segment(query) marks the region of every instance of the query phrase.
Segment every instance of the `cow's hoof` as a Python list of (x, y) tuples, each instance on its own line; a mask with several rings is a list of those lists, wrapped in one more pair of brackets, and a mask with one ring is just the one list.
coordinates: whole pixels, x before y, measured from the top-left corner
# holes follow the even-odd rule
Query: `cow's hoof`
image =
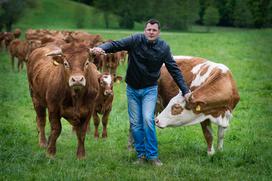
[(41, 148), (47, 148), (47, 143), (46, 142), (44, 143), (40, 142), (39, 145)]
[(85, 160), (86, 159), (85, 154), (81, 155), (83, 154), (79, 154), (78, 156), (77, 154), (77, 159), (80, 160)]
[(46, 157), (50, 159), (54, 159), (55, 158), (55, 154), (51, 154), (47, 152), (46, 155)]
[(213, 156), (215, 153), (215, 151), (213, 147), (211, 149), (207, 151), (207, 155), (209, 156)]
[(218, 147), (217, 150), (219, 152), (223, 152), (223, 147)]
[(47, 146), (47, 141), (45, 137), (41, 136), (39, 136), (39, 146), (42, 148), (46, 148)]
[(102, 138), (105, 139), (107, 138), (107, 134), (102, 134)]

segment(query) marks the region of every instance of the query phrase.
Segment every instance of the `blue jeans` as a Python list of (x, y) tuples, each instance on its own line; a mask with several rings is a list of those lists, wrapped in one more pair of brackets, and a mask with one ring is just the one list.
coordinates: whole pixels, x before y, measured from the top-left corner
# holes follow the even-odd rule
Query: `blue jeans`
[(134, 141), (134, 146), (137, 153), (138, 158), (145, 156), (149, 160), (158, 158), (158, 144), (156, 134), (154, 115), (156, 105), (158, 90), (158, 86), (151, 86), (146, 88), (140, 89), (134, 89), (128, 85), (127, 87), (128, 111), (130, 123), (130, 127)]

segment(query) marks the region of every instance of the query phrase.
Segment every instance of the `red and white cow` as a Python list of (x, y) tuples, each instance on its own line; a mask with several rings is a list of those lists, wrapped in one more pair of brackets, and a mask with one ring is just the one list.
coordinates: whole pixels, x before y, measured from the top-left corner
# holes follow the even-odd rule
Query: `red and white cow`
[(93, 115), (95, 130), (94, 136), (97, 140), (99, 138), (99, 134), (98, 129), (100, 122), (99, 114), (102, 115), (102, 123), (103, 125), (102, 138), (106, 138), (107, 136), (107, 132), (108, 118), (112, 108), (112, 104), (114, 96), (113, 87), (114, 80), (113, 76), (109, 73), (105, 72), (107, 73), (100, 74), (102, 73), (99, 73), (99, 79), (98, 77), (99, 85), (99, 93), (96, 102), (96, 104)]
[(229, 125), (232, 115), (232, 111), (240, 100), (237, 88), (229, 68), (222, 64), (215, 63), (202, 58), (183, 56), (176, 56), (175, 59), (184, 76), (186, 82), (192, 92), (188, 102), (185, 99), (165, 67), (164, 65), (161, 70), (161, 75), (158, 84), (159, 97), (158, 100), (162, 107), (166, 107), (156, 118), (156, 124), (159, 128), (183, 126), (188, 126), (200, 123), (208, 146), (208, 155), (213, 155), (215, 151), (212, 144), (213, 138), (211, 124), (211, 122), (218, 125), (218, 144), (217, 146), (218, 150), (223, 150), (223, 145), (224, 131)]

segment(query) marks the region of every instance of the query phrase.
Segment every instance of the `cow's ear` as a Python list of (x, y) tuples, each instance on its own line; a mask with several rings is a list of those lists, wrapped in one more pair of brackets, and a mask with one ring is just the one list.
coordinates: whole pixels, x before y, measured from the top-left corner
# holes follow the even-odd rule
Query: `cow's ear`
[(103, 79), (101, 79), (103, 75), (99, 72), (98, 76), (97, 76), (99, 84), (100, 82), (101, 84), (101, 80)]
[(61, 49), (57, 47), (57, 48), (54, 49), (46, 54), (46, 56), (48, 56), (52, 57), (53, 61), (53, 63), (54, 65), (63, 64), (63, 54)]
[(90, 59), (89, 60), (90, 62), (94, 62), (94, 59), (97, 58), (97, 54), (95, 53), (94, 52), (90, 47), (89, 49), (89, 55)]
[(114, 80), (113, 78), (114, 82), (121, 83), (119, 82), (123, 80), (122, 76), (114, 76)]

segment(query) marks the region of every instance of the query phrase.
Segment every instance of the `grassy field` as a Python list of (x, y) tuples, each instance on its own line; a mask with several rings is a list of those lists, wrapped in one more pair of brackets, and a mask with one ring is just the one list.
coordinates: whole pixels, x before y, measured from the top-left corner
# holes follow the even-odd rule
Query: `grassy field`
[[(50, 28), (58, 29), (62, 29), (85, 28), (94, 28), (103, 29), (107, 26), (105, 26), (103, 13), (100, 11), (92, 7), (72, 1), (68, 0), (36, 0), (36, 8), (26, 10), (24, 15), (22, 19), (16, 24), (13, 26), (20, 28), (24, 30), (30, 28), (43, 28), (52, 29)], [(109, 18), (109, 28), (114, 29), (119, 28), (118, 21), (118, 17), (110, 13)], [(142, 28), (142, 24), (135, 23), (135, 28), (137, 29)], [(80, 28), (78, 25), (79, 22)]]
[[(25, 68), (21, 73), (11, 71), (9, 56), (4, 52), (0, 53), (0, 76), (2, 80), (0, 87), (0, 180), (271, 180), (272, 176), (272, 132), (272, 71), (272, 30), (234, 30), (223, 29), (208, 33), (162, 33), (161, 37), (169, 43), (174, 55), (189, 55), (203, 57), (227, 65), (232, 71), (240, 92), (241, 100), (235, 110), (233, 119), (225, 135), (224, 152), (215, 154), (212, 158), (206, 156), (206, 145), (199, 125), (189, 127), (169, 128), (163, 130), (157, 129), (159, 145), (159, 155), (164, 164), (162, 168), (155, 168), (149, 165), (143, 166), (131, 165), (135, 158), (135, 153), (127, 151), (128, 120), (125, 90), (125, 83), (115, 84), (115, 96), (108, 129), (108, 139), (96, 141), (93, 137), (94, 128), (91, 121), (91, 130), (85, 142), (87, 155), (87, 159), (80, 161), (76, 160), (76, 135), (71, 131), (71, 127), (66, 120), (62, 120), (63, 127), (62, 132), (57, 142), (57, 153), (55, 159), (48, 159), (45, 155), (45, 150), (38, 147), (38, 140), (35, 119), (35, 115), (29, 94)], [(121, 31), (113, 30), (109, 31), (93, 30), (86, 30), (95, 33), (100, 33), (106, 38), (117, 39), (135, 33), (131, 31)], [(125, 75), (126, 65), (121, 65), (118, 70), (119, 74)], [(47, 125), (47, 136), (49, 132), (49, 125)], [(213, 130), (216, 134), (216, 125)]]

